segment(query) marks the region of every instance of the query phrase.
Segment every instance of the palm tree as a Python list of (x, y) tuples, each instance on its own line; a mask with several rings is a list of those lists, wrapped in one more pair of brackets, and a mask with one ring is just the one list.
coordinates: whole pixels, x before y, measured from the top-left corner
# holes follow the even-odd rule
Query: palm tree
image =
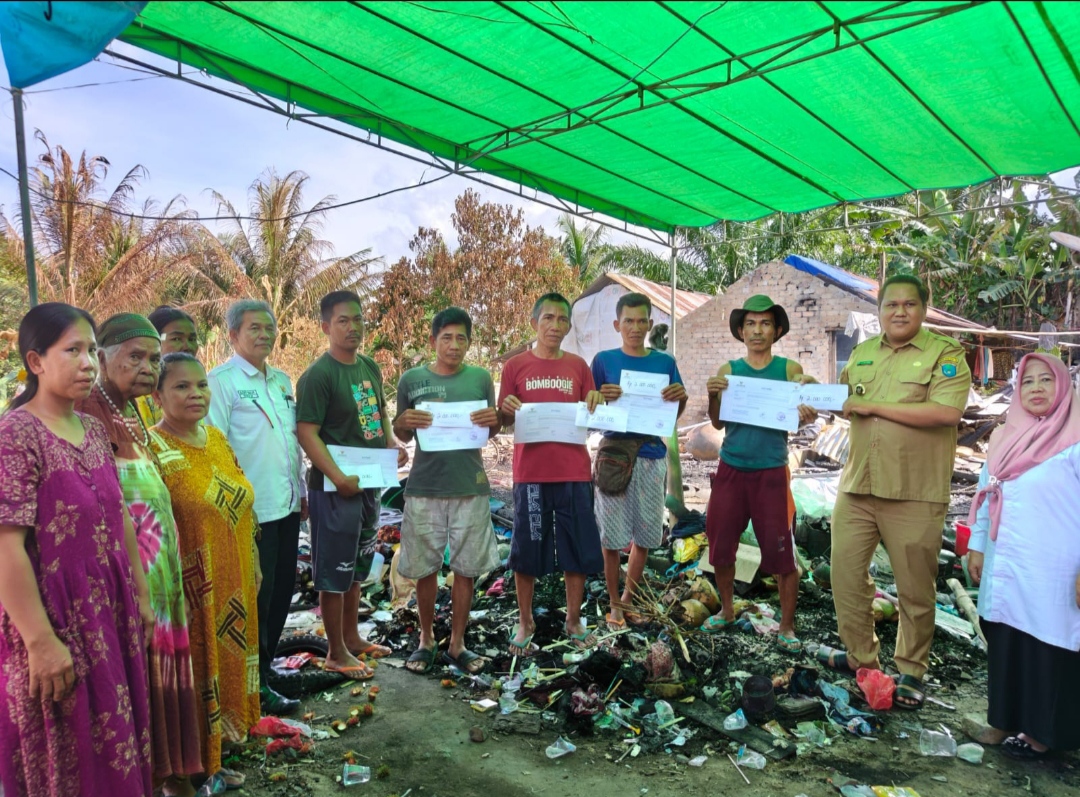
[(569, 214), (562, 214), (556, 224), (562, 235), (559, 245), (559, 250), (567, 264), (576, 270), (582, 283), (590, 283), (604, 271), (611, 270), (608, 258), (611, 248), (606, 242), (607, 231), (604, 227), (583, 222), (579, 226), (577, 218)]
[[(319, 237), (325, 215), (336, 198), (328, 195), (308, 208), (304, 207), (303, 190), (310, 177), (301, 171), (292, 171), (281, 178), (271, 168), (253, 182), (249, 190), (249, 219), (243, 218), (230, 201), (218, 192), (213, 192), (221, 214), (229, 217), (226, 231), (219, 236), (222, 249), (249, 289), (248, 294), (264, 300), (271, 306), (280, 328), (288, 327), (293, 318), (314, 316), (321, 297), (332, 290), (351, 289), (363, 296), (371, 286), (371, 269), (383, 260), (371, 255), (371, 249), (364, 249), (344, 257), (334, 257), (332, 243)], [(227, 269), (216, 274), (219, 279), (229, 280)]]

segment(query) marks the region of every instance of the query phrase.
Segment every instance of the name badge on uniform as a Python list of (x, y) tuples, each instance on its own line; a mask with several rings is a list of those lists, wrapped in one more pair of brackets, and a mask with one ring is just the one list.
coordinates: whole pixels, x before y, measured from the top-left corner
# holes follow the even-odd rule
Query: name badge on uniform
[(247, 399), (256, 400), (259, 398), (259, 394), (258, 390), (238, 390), (238, 396), (243, 399)]
[(955, 357), (945, 357), (940, 360), (939, 364), (941, 369), (941, 373), (947, 378), (951, 378), (956, 376), (958, 372), (958, 367), (959, 359)]

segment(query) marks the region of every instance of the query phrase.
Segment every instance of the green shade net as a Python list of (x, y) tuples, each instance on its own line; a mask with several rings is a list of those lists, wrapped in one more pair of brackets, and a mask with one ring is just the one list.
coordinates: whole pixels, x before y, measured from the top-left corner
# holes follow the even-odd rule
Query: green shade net
[(866, 200), (924, 188), (964, 186), (999, 175), (1047, 173), (1080, 164), (1080, 72), (1071, 52), (1080, 46), (1080, 3), (869, 2), (504, 2), (151, 2), (120, 38), (128, 43), (238, 83), (304, 111), (328, 116), (392, 140), (635, 224), (661, 230), (731, 220), (752, 220), (776, 211), (799, 212), (843, 201)]

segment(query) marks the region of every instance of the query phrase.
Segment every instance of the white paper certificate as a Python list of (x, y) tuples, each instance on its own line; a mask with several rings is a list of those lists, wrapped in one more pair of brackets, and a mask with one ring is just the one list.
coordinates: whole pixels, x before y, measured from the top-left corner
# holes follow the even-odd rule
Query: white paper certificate
[(542, 403), (525, 403), (516, 412), (514, 425), (515, 431), (514, 440), (515, 444), (521, 444), (541, 442), (558, 442), (585, 445), (588, 430), (576, 424), (578, 403), (544, 402)]
[[(374, 449), (331, 445), (326, 446), (334, 461), (346, 476), (356, 475), (359, 479), (359, 486), (363, 489), (399, 486), (397, 474), (398, 448)], [(324, 477), (324, 492), (336, 492), (336, 486), (328, 479)]]
[(629, 432), (666, 438), (673, 433), (678, 415), (679, 401), (666, 401), (659, 396), (648, 396), (625, 393), (612, 405), (625, 410), (628, 418), (626, 431)]
[(747, 377), (727, 376), (728, 387), (722, 394), (719, 417), (722, 421), (729, 421), (794, 432), (799, 427), (798, 404), (799, 384), (792, 382)]
[(628, 416), (625, 408), (615, 405), (601, 404), (597, 406), (592, 414), (588, 413), (587, 402), (578, 402), (575, 422), (577, 426), (589, 429), (622, 432), (627, 432)]
[(837, 411), (841, 410), (849, 395), (848, 385), (830, 384), (806, 384), (801, 386), (798, 392), (798, 403), (812, 407), (817, 410), (828, 410)]
[(646, 396), (660, 396), (661, 392), (670, 384), (670, 377), (666, 374), (661, 374), (628, 370), (623, 369), (620, 376), (620, 387), (624, 394), (632, 394)]
[(432, 427), (442, 427), (469, 428), (475, 426), (470, 419), (471, 413), (488, 408), (487, 400), (477, 400), (473, 401), (441, 402), (422, 401), (417, 403), (416, 409), (433, 415)]

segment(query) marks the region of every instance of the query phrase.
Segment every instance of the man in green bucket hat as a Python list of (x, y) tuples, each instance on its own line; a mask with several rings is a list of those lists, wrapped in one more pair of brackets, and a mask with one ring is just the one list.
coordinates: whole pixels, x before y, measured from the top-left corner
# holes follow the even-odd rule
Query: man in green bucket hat
[[(726, 428), (706, 516), (706, 533), (709, 540), (709, 557), (723, 609), (700, 626), (702, 631), (714, 633), (733, 627), (736, 619), (733, 610), (735, 563), (740, 536), (751, 521), (761, 554), (761, 571), (776, 575), (780, 594), (781, 614), (777, 645), (784, 650), (798, 654), (803, 647), (795, 632), (794, 621), (799, 579), (794, 537), (794, 502), (791, 494), (786, 431), (718, 419), (723, 392), (728, 386), (728, 375), (804, 383), (817, 381), (803, 373), (800, 363), (773, 355), (772, 345), (791, 330), (786, 311), (766, 295), (754, 295), (730, 314), (729, 325), (733, 336), (746, 345), (746, 357), (723, 364), (707, 384), (709, 399), (708, 414), (715, 429)], [(813, 422), (817, 413), (811, 406), (798, 406), (800, 424)]]

